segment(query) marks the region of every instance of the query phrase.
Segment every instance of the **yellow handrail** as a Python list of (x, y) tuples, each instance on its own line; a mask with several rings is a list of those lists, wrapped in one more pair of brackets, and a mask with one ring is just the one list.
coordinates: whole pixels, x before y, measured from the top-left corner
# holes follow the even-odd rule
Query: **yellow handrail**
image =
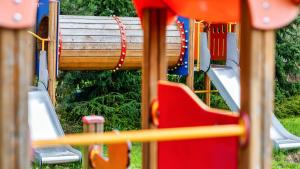
[(215, 93), (219, 91), (217, 90), (198, 90), (194, 91), (194, 93), (198, 94), (209, 93)]
[(67, 135), (54, 139), (33, 141), (32, 144), (34, 148), (43, 147), (47, 147), (63, 145), (81, 145), (104, 144), (112, 144), (123, 143), (128, 141), (135, 142), (143, 142), (166, 141), (170, 141), (194, 139), (214, 138), (239, 136), (242, 137), (246, 135), (246, 130), (243, 124), (237, 125), (225, 125), (211, 126), (191, 127), (173, 128), (159, 129), (139, 130), (127, 131), (115, 132), (108, 132), (99, 134), (95, 133), (73, 134)]
[(27, 32), (39, 40), (42, 41), (42, 51), (44, 51), (45, 45), (45, 41), (50, 41), (49, 38), (43, 38), (34, 33), (30, 31)]

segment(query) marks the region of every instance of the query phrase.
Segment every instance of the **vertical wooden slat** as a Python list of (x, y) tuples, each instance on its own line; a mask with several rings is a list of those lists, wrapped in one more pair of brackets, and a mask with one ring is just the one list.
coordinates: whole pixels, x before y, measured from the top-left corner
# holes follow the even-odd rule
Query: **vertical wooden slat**
[(211, 102), (211, 82), (209, 77), (206, 72), (204, 75), (204, 83), (205, 91), (207, 91), (205, 94), (205, 99), (204, 101), (207, 106), (210, 106)]
[[(143, 13), (144, 42), (144, 53), (142, 67), (142, 129), (152, 128), (156, 128), (150, 121), (150, 116), (151, 104), (153, 100), (157, 98), (157, 84), (158, 80), (165, 80), (167, 72), (167, 59), (165, 55), (165, 45), (166, 41), (165, 37), (166, 31), (166, 9), (145, 9)], [(143, 144), (143, 169), (153, 169), (157, 168), (157, 147), (156, 143), (152, 143), (148, 144)]]
[(17, 55), (18, 69), (17, 69), (19, 77), (18, 91), (23, 91), (19, 92), (18, 103), (18, 108), (16, 116), (16, 126), (18, 133), (17, 135), (19, 136), (17, 140), (18, 141), (17, 145), (20, 146), (18, 151), (18, 168), (24, 168), (29, 167), (30, 157), (31, 148), (29, 147), (30, 143), (29, 135), (30, 137), (28, 122), (28, 89), (32, 82), (33, 68), (33, 39), (24, 29), (23, 31), (18, 31), (17, 37), (18, 47)]
[(13, 169), (30, 168), (29, 149), (28, 111), (27, 107), (28, 103), (27, 99), (28, 95), (29, 84), (31, 81), (32, 72), (31, 74), (32, 50), (32, 38), (28, 35), (26, 30), (9, 30), (0, 28), (0, 77), (1, 81), (0, 86), (0, 140), (1, 147), (0, 152), (0, 168), (8, 168)]
[(188, 52), (188, 64), (189, 66), (188, 71), (188, 75), (186, 79), (186, 83), (188, 87), (192, 90), (194, 90), (194, 52), (195, 52), (194, 50), (195, 46), (194, 48), (195, 30), (195, 20), (193, 19), (189, 19), (189, 35)]
[(264, 42), (263, 49), (264, 56), (263, 75), (264, 80), (263, 85), (263, 94), (264, 96), (262, 105), (263, 111), (262, 109), (263, 116), (262, 125), (263, 127), (262, 132), (263, 144), (261, 148), (263, 149), (263, 156), (261, 159), (262, 164), (264, 169), (270, 169), (272, 165), (272, 143), (270, 135), (271, 117), (274, 112), (274, 91), (275, 69), (275, 32), (273, 31), (264, 31), (263, 34), (263, 38)]
[(273, 111), (273, 100), (274, 70), (274, 35), (273, 31), (257, 30), (252, 27), (250, 23), (249, 14), (246, 1), (241, 1), (242, 3), (241, 41), (241, 52), (240, 56), (241, 74), (241, 112), (249, 114), (251, 123), (250, 128), (250, 133), (249, 144), (246, 148), (241, 150), (239, 168), (244, 169), (250, 169), (254, 168), (259, 169), (271, 169), (272, 151), (272, 143), (270, 137), (271, 115)]
[(57, 44), (57, 37), (58, 11), (58, 1), (56, 0), (51, 0), (49, 4), (49, 34), (50, 42), (48, 42), (48, 66), (49, 78), (48, 89), (49, 95), (51, 99), (53, 104), (57, 103), (56, 102), (56, 97), (55, 99), (56, 91), (56, 64)]

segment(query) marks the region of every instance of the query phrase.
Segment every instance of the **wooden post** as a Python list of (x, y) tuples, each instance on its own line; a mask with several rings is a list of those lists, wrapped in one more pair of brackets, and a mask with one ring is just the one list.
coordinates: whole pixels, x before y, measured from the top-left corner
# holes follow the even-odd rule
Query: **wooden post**
[(32, 37), (28, 34), (26, 29), (5, 29), (0, 27), (0, 77), (1, 81), (0, 86), (0, 142), (1, 146), (0, 153), (0, 168), (5, 169), (17, 169), (30, 168), (30, 147), (28, 121), (28, 91), (32, 78), (33, 44)]
[(49, 95), (51, 99), (53, 104), (55, 105), (56, 101), (56, 97), (55, 99), (56, 93), (56, 62), (57, 46), (57, 42), (58, 14), (58, 1), (56, 0), (51, 0), (49, 3), (49, 36), (50, 42), (48, 42), (48, 66), (49, 78), (48, 89)]
[(188, 75), (186, 79), (186, 83), (188, 87), (192, 90), (194, 90), (194, 50), (195, 28), (195, 20), (193, 19), (189, 19), (189, 35), (188, 50), (189, 53), (188, 54), (189, 58), (188, 56)]
[[(83, 120), (83, 132), (86, 133), (103, 133), (104, 131), (104, 123), (105, 121), (103, 117), (101, 116), (84, 116), (82, 120)], [(94, 167), (90, 166), (90, 157), (89, 159), (90, 152), (90, 148), (89, 146), (85, 146), (83, 147), (82, 156), (83, 160), (82, 161), (82, 165), (83, 169), (91, 169)], [(102, 152), (102, 145), (99, 145), (99, 152)]]
[[(143, 13), (144, 44), (144, 53), (142, 67), (142, 129), (152, 128), (156, 128), (150, 121), (151, 104), (153, 100), (157, 98), (157, 84), (158, 80), (166, 80), (167, 68), (167, 59), (165, 54), (166, 44), (165, 46), (166, 40), (165, 36), (166, 32), (166, 9), (145, 9)], [(148, 144), (143, 144), (143, 169), (153, 169), (157, 168), (157, 147), (156, 143), (152, 143)]]
[(258, 30), (253, 28), (250, 23), (249, 13), (246, 1), (241, 1), (242, 7), (241, 38), (241, 53), (240, 57), (241, 71), (241, 112), (246, 113), (249, 115), (251, 123), (250, 128), (250, 133), (249, 144), (246, 148), (241, 150), (239, 164), (239, 169), (250, 169), (254, 168), (259, 169), (271, 169), (272, 153), (272, 143), (270, 137), (271, 115), (273, 111), (274, 83), (274, 31)]
[(206, 72), (205, 74), (204, 72), (204, 81), (205, 91), (207, 91), (205, 94), (205, 99), (204, 101), (207, 106), (210, 106), (211, 102), (211, 82), (209, 77)]
[[(206, 91), (209, 91), (205, 94), (205, 98), (204, 101), (207, 106), (210, 106), (211, 104), (211, 82), (209, 77), (206, 72), (205, 74), (204, 72), (204, 86)], [(211, 42), (210, 41), (210, 35), (211, 37), (210, 31), (207, 30), (208, 38), (208, 48), (210, 49)]]

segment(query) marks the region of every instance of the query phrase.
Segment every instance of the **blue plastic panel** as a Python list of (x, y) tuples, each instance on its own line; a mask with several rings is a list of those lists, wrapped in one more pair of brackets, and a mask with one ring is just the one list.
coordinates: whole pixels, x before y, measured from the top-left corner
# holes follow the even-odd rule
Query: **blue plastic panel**
[[(184, 76), (188, 75), (188, 52), (189, 54), (188, 50), (190, 49), (186, 48), (185, 49), (185, 53), (183, 59), (183, 64), (179, 67), (176, 69), (172, 71), (170, 69), (169, 72), (170, 74), (174, 74), (182, 76)], [(187, 18), (182, 17), (178, 17), (178, 19), (179, 21), (184, 23), (184, 27), (183, 25), (185, 31), (186, 37), (186, 46), (188, 46), (189, 40), (188, 31), (189, 33), (189, 19)]]

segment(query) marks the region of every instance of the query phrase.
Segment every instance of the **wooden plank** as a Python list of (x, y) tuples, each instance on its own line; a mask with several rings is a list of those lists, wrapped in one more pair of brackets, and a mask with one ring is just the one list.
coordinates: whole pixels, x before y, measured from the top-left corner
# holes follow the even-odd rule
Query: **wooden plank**
[(16, 94), (20, 91), (15, 91), (15, 84), (14, 80), (16, 67), (15, 45), (14, 43), (15, 39), (14, 31), (0, 29), (1, 38), (0, 39), (0, 60), (1, 58), (0, 65), (0, 74), (1, 78), (0, 89), (0, 110), (1, 114), (0, 133), (1, 133), (0, 138), (0, 142), (2, 146), (0, 150), (0, 168), (17, 168), (15, 164), (14, 158), (16, 157), (15, 151), (17, 151), (14, 145), (16, 137), (10, 136), (16, 134), (16, 130), (14, 124), (15, 116), (16, 112), (14, 102), (15, 104)]
[(209, 92), (205, 93), (205, 99), (204, 101), (207, 106), (210, 106), (211, 104), (211, 82), (209, 77), (206, 72), (205, 74), (204, 72), (204, 86), (206, 91), (207, 91)]
[[(99, 30), (103, 29), (107, 30), (111, 29), (115, 29), (119, 30), (119, 26), (116, 24), (92, 24), (74, 23), (61, 23), (60, 21), (60, 28), (63, 29), (75, 29), (79, 28), (86, 29), (99, 29)], [(138, 25), (126, 25), (126, 29), (135, 30), (141, 30), (141, 26), (140, 24)], [(167, 30), (176, 30), (178, 29), (177, 26), (173, 25), (171, 25), (167, 27)]]
[[(91, 16), (75, 15), (60, 15), (59, 18), (62, 19), (79, 19), (94, 20), (100, 20), (98, 19), (105, 20), (110, 20), (113, 18), (110, 16)], [(136, 17), (120, 17), (121, 20), (140, 20)]]
[[(96, 20), (80, 19), (81, 18), (71, 19), (66, 19), (62, 18), (61, 20), (60, 18), (60, 23), (75, 23), (92, 24), (117, 24), (115, 20), (114, 19), (106, 20), (100, 20), (102, 19)], [(139, 25), (140, 23), (140, 21), (138, 20), (123, 20), (120, 18), (123, 24), (128, 25)]]
[[(85, 43), (110, 43), (121, 42), (121, 40), (120, 36), (113, 36), (109, 35), (105, 36), (67, 36), (63, 35), (62, 38), (64, 43), (70, 43), (74, 42)], [(143, 37), (141, 36), (127, 36), (126, 38), (126, 42), (129, 43), (143, 43)], [(179, 37), (167, 37), (166, 40), (167, 43), (179, 43), (181, 42), (181, 38)]]
[(273, 111), (274, 79), (274, 35), (273, 31), (256, 30), (251, 26), (248, 14), (249, 14), (247, 3), (242, 1), (242, 12), (241, 35), (241, 55), (240, 59), (241, 69), (241, 112), (247, 113), (249, 115), (251, 123), (250, 128), (250, 133), (249, 144), (245, 149), (241, 149), (239, 168), (244, 169), (250, 169), (254, 168), (267, 169), (271, 169), (272, 153), (272, 143), (270, 137), (271, 115)]
[(19, 75), (18, 86), (19, 94), (17, 104), (18, 108), (17, 110), (15, 124), (18, 131), (17, 146), (18, 144), (18, 155), (17, 160), (19, 168), (26, 168), (30, 166), (31, 157), (28, 155), (30, 150), (29, 147), (30, 143), (30, 139), (28, 138), (30, 134), (28, 127), (28, 95), (29, 85), (31, 86), (32, 81), (33, 69), (33, 61), (32, 56), (34, 56), (33, 51), (34, 47), (33, 38), (28, 34), (27, 30), (18, 31), (16, 42), (18, 42), (18, 49), (17, 53), (18, 57), (17, 60), (19, 68), (17, 70)]
[[(142, 71), (142, 129), (152, 128), (156, 128), (150, 123), (151, 102), (157, 98), (157, 84), (158, 80), (166, 80), (167, 67), (165, 53), (165, 46), (166, 18), (166, 9), (144, 9), (143, 17), (144, 33), (144, 53)], [(156, 143), (151, 143), (149, 144), (143, 144), (143, 169), (157, 169), (157, 147)]]
[(186, 79), (186, 83), (188, 87), (192, 90), (194, 90), (194, 58), (194, 50), (195, 28), (195, 20), (193, 19), (189, 19), (189, 35), (188, 52), (188, 64), (189, 66), (188, 71), (188, 75)]
[[(68, 35), (68, 36), (72, 35), (73, 36), (79, 36), (77, 35), (84, 36), (96, 36), (94, 35), (101, 36), (108, 36), (106, 35), (113, 36), (120, 36), (120, 31), (119, 29), (111, 30), (104, 30), (106, 29), (100, 30), (96, 30), (78, 29), (60, 29), (62, 35), (64, 36)], [(142, 37), (143, 35), (143, 31), (141, 30), (134, 30), (126, 29), (126, 35), (127, 37), (134, 36), (138, 36)], [(179, 30), (169, 30), (171, 31), (167, 31), (167, 37), (180, 37)]]
[[(89, 56), (98, 57), (107, 57), (105, 56), (119, 57), (121, 53), (122, 52), (118, 49), (119, 50), (62, 50), (61, 57), (70, 57), (68, 56), (75, 57), (81, 56), (84, 57), (91, 57)], [(126, 50), (126, 58), (129, 57), (142, 57), (143, 55), (143, 50)], [(178, 59), (179, 59), (180, 51), (178, 50), (167, 50), (166, 55), (170, 57), (174, 57)]]
[(32, 47), (27, 45), (32, 45), (32, 38), (27, 34), (27, 30), (9, 30), (0, 28), (0, 77), (1, 81), (0, 86), (0, 116), (1, 120), (0, 127), (0, 141), (1, 145), (0, 154), (0, 168), (19, 169), (26, 168), (30, 168), (30, 156), (29, 158), (30, 151), (29, 146), (28, 114), (27, 101), (29, 85), (31, 81)]
[(57, 29), (58, 5), (58, 1), (54, 0), (56, 1), (50, 1), (49, 6), (49, 34), (50, 42), (48, 42), (48, 66), (49, 78), (48, 89), (49, 95), (51, 99), (53, 104), (55, 105), (56, 101), (56, 97), (55, 99), (56, 93), (56, 64), (57, 44)]
[[(78, 50), (92, 50), (97, 49), (99, 50), (106, 49), (110, 50), (115, 49), (121, 49), (121, 43), (119, 42), (117, 43), (101, 43), (103, 44), (95, 43), (63, 43), (62, 45), (62, 49), (65, 50), (71, 49)], [(143, 43), (127, 43), (127, 50), (142, 50), (143, 48)], [(169, 44), (171, 43), (167, 44), (167, 49), (170, 50), (180, 50), (181, 44), (179, 43), (175, 44), (177, 43)]]
[[(61, 70), (111, 70), (117, 65), (119, 58), (120, 57), (60, 57), (59, 63), (60, 61), (59, 68)], [(130, 57), (126, 58), (124, 63), (122, 67), (122, 69), (140, 69), (142, 65), (142, 57)], [(176, 57), (171, 57), (169, 58), (168, 59), (168, 65), (171, 67), (177, 63), (178, 58)]]

